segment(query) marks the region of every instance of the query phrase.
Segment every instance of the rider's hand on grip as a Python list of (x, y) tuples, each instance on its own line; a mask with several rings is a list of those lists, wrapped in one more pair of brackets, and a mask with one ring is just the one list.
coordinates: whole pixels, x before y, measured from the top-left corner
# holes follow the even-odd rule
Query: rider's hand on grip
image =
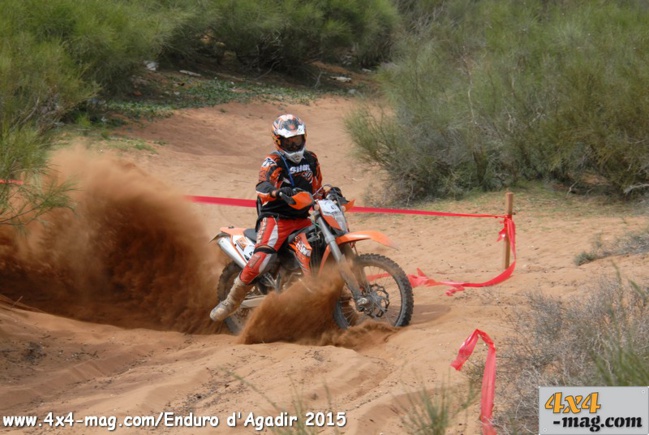
[(295, 194), (295, 189), (291, 187), (283, 187), (279, 189), (278, 190), (276, 196), (281, 198), (282, 199), (290, 205), (295, 204), (295, 200), (291, 197)]

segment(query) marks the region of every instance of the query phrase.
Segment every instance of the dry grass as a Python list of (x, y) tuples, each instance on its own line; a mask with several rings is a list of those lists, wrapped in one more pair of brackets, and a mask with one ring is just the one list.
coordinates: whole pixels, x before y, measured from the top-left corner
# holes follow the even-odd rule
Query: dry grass
[(647, 385), (649, 381), (649, 296), (649, 287), (626, 281), (620, 275), (610, 278), (602, 278), (591, 288), (585, 289), (585, 297), (577, 300), (564, 301), (536, 294), (528, 294), (529, 309), (518, 311), (510, 321), (516, 333), (505, 345), (499, 369), (501, 384), (500, 397), (508, 398), (496, 423), (501, 427), (500, 433), (538, 433), (538, 387), (555, 385), (572, 386), (601, 385)]
[(612, 256), (643, 254), (649, 252), (649, 227), (642, 230), (628, 233), (621, 237), (610, 243), (605, 243), (598, 239), (593, 242), (594, 246), (592, 250), (587, 252), (585, 251), (577, 255), (575, 259), (575, 264), (582, 265), (600, 259)]

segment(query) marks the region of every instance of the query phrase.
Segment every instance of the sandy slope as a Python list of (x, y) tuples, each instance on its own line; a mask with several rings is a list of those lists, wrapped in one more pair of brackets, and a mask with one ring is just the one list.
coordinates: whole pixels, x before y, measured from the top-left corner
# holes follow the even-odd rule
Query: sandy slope
[[(78, 150), (57, 156), (60, 172), (75, 176), (81, 188), (74, 193), (78, 214), (62, 213), (49, 218), (46, 228), (34, 227), (25, 241), (5, 231), (0, 237), (0, 291), (8, 300), (0, 305), (0, 415), (64, 415), (73, 410), (77, 419), (92, 415), (119, 418), (174, 412), (178, 416), (216, 416), (221, 420), (217, 429), (158, 427), (157, 433), (254, 433), (254, 426), (241, 426), (251, 411), (257, 416), (276, 416), (283, 409), (294, 415), (297, 398), (304, 411), (343, 412), (348, 423), (338, 431), (349, 434), (405, 434), (402, 418), (411, 406), (406, 394), (425, 389), (433, 393), (445, 385), (456, 396), (466, 396), (466, 375), (449, 368), (461, 344), (477, 327), (491, 335), (501, 355), (508, 352), (503, 339), (513, 332), (506, 316), (520, 307), (527, 290), (578, 299), (598, 274), (612, 273), (611, 258), (579, 267), (572, 262), (576, 254), (589, 249), (596, 233), (606, 240), (645, 224), (646, 216), (626, 208), (599, 204), (593, 201), (525, 191), (515, 192), (518, 260), (514, 276), (501, 285), (445, 296), (443, 287), (416, 287), (413, 324), (397, 332), (365, 328), (342, 335), (317, 329), (316, 322), (297, 320), (289, 325), (277, 323), (271, 309), (264, 324), (273, 337), (298, 337), (297, 343), (275, 342), (244, 345), (208, 321), (207, 314), (216, 301), (213, 289), (223, 261), (208, 242), (221, 225), (253, 225), (254, 209), (187, 203), (181, 194), (204, 195), (253, 199), (257, 172), (263, 155), (270, 150), (270, 123), (281, 112), (295, 112), (308, 123), (309, 147), (319, 155), (326, 180), (342, 187), (347, 197), (355, 197), (361, 206), (367, 194), (380, 191), (380, 180), (350, 156), (351, 145), (342, 121), (356, 102), (333, 97), (306, 105), (270, 103), (236, 104), (180, 112), (170, 118), (122, 129), (120, 135), (146, 141), (157, 152), (137, 151), (122, 153), (119, 164), (101, 152), (92, 155)], [(360, 249), (389, 255), (411, 274), (419, 268), (434, 278), (480, 283), (500, 273), (502, 246), (496, 240), (501, 225), (497, 219), (451, 218), (349, 214), (352, 229), (380, 229), (399, 242), (398, 252), (369, 242)], [(439, 204), (445, 211), (501, 214), (505, 195), (499, 193), (461, 202)], [(479, 434), (476, 405), (456, 417), (449, 434)], [(646, 278), (644, 256), (612, 259), (627, 277)], [(29, 429), (19, 433), (105, 433), (106, 429), (75, 427)], [(295, 313), (318, 319), (318, 304), (292, 305)], [(235, 429), (226, 425), (227, 417), (240, 411), (243, 418)], [(117, 428), (117, 433), (151, 433), (151, 428)], [(479, 364), (487, 350), (481, 345), (473, 357)], [(335, 433), (333, 428), (323, 428), (318, 433)]]

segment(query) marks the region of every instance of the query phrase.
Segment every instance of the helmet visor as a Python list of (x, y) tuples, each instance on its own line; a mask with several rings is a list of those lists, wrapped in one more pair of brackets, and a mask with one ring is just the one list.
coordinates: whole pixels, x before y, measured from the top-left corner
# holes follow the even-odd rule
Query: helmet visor
[(305, 140), (304, 135), (299, 135), (288, 138), (282, 138), (281, 141), (282, 145), (282, 149), (288, 152), (292, 152), (299, 151), (303, 148), (305, 144)]

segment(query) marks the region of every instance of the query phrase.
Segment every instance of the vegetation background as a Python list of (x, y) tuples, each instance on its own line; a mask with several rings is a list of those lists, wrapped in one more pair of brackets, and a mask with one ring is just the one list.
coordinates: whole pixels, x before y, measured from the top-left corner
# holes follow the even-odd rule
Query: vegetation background
[[(367, 106), (348, 119), (347, 127), (364, 162), (379, 166), (387, 176), (392, 202), (411, 203), (438, 198), (460, 198), (472, 192), (495, 190), (536, 181), (557, 184), (572, 194), (601, 194), (624, 200), (644, 199), (649, 181), (649, 0), (217, 0), (85, 0), (4, 0), (0, 5), (0, 181), (0, 224), (19, 225), (53, 208), (66, 206), (66, 187), (54, 182), (48, 170), (48, 156), (57, 135), (69, 125), (104, 125), (116, 111), (127, 115), (140, 74), (152, 62), (163, 68), (217, 69), (230, 58), (253, 78), (277, 71), (315, 89), (322, 86), (320, 62), (376, 71), (376, 91), (366, 90)], [(534, 366), (541, 382), (625, 385), (636, 382), (648, 385), (649, 347), (646, 331), (647, 287), (620, 282), (601, 286), (609, 296), (586, 306), (602, 315), (559, 309), (569, 323), (573, 317), (604, 318), (619, 324), (602, 343), (584, 344), (583, 356), (594, 374), (590, 378), (540, 377), (567, 364), (558, 354), (548, 360), (523, 350), (518, 359)], [(557, 336), (558, 330), (536, 329), (551, 344), (561, 343), (573, 350), (569, 336)], [(532, 301), (532, 317), (558, 312), (550, 301)], [(162, 100), (172, 108), (180, 102), (159, 94), (145, 96)], [(204, 105), (219, 102), (206, 94), (197, 96)], [(642, 233), (630, 245), (647, 248)], [(525, 320), (525, 325), (548, 324), (537, 317)], [(376, 98), (383, 100), (377, 111)]]

